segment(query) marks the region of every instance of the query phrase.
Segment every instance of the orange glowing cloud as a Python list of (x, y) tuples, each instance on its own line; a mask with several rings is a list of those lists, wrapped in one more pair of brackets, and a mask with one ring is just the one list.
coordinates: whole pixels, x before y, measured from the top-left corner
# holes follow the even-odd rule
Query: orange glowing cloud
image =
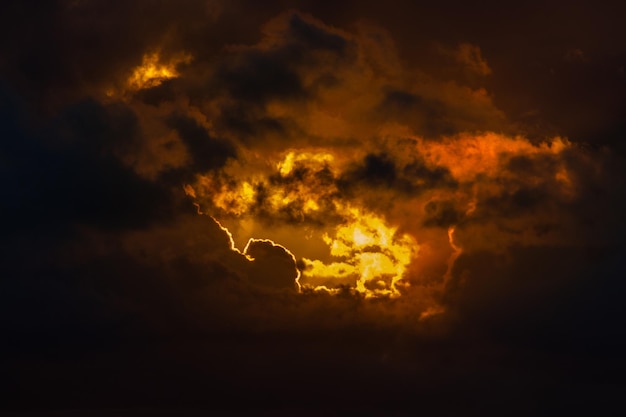
[(514, 157), (532, 157), (540, 155), (558, 155), (569, 146), (569, 142), (565, 139), (558, 137), (546, 142), (535, 145), (522, 137), (511, 137), (491, 132), (476, 135), (464, 133), (452, 138), (447, 138), (437, 141), (420, 141), (419, 146), (421, 154), (430, 164), (448, 167), (453, 177), (461, 181), (471, 181), (478, 175), (482, 174), (488, 177), (494, 177), (501, 173), (504, 164)]
[[(341, 288), (349, 288), (368, 297), (401, 296), (406, 288), (419, 281), (416, 265), (430, 260), (421, 258), (419, 240), (425, 219), (414, 224), (410, 218), (394, 216), (394, 212), (408, 206), (419, 207), (439, 201), (452, 201), (450, 208), (458, 213), (442, 231), (448, 243), (446, 261), (439, 285), (444, 286), (450, 280), (455, 262), (464, 250), (465, 242), (456, 241), (457, 223), (466, 223), (485, 210), (484, 201), (527, 187), (541, 186), (545, 180), (554, 183), (565, 195), (572, 187), (570, 176), (560, 155), (572, 146), (560, 137), (536, 145), (524, 138), (487, 132), (482, 134), (466, 133), (436, 141), (404, 136), (400, 137), (388, 136), (382, 141), (386, 159), (373, 159), (362, 152), (346, 153), (344, 149), (331, 147), (294, 149), (281, 153), (268, 153), (264, 168), (250, 173), (233, 164), (220, 175), (199, 175), (196, 184), (186, 184), (186, 193), (234, 222), (258, 224), (265, 222), (291, 225), (294, 230), (308, 230), (300, 236), (288, 236), (283, 247), (301, 248), (293, 253), (294, 259), (301, 259), (302, 277), (298, 271), (298, 284), (304, 290), (336, 292)], [(520, 158), (541, 161), (545, 159), (552, 161), (553, 171), (523, 175), (511, 170), (511, 164)], [(316, 258), (304, 254), (308, 239), (326, 245), (326, 254)], [(387, 210), (393, 224), (373, 206), (383, 196), (396, 200)], [(447, 174), (457, 185), (441, 185), (432, 178)], [(265, 226), (255, 227), (256, 233), (262, 232)], [(362, 168), (363, 161), (375, 161)], [(433, 304), (433, 311), (440, 311)]]
[(161, 85), (164, 81), (176, 78), (180, 76), (178, 68), (181, 64), (188, 64), (193, 60), (190, 54), (183, 52), (173, 55), (167, 58), (163, 58), (159, 49), (142, 54), (141, 64), (131, 69), (128, 75), (122, 84), (115, 87), (108, 87), (105, 91), (105, 95), (110, 99), (116, 99), (141, 90), (147, 89)]
[[(233, 233), (231, 249), (250, 260), (252, 248), (267, 257), (286, 260), (280, 269), (303, 291), (339, 292), (347, 288), (366, 297), (398, 297), (422, 286), (441, 291), (451, 279), (458, 259), (489, 244), (496, 246), (555, 238), (549, 231), (540, 236), (535, 230), (554, 230), (560, 206), (575, 197), (578, 183), (566, 156), (574, 147), (566, 138), (554, 137), (537, 143), (517, 134), (486, 89), (476, 84), (464, 85), (461, 81), (441, 80), (414, 69), (404, 69), (389, 35), (382, 29), (361, 23), (354, 32), (336, 29), (301, 13), (285, 13), (267, 23), (257, 44), (227, 46), (214, 62), (198, 64), (188, 54), (166, 57), (150, 52), (129, 75), (125, 87), (131, 95), (150, 88), (160, 99), (140, 104), (142, 92), (132, 104), (141, 111), (141, 121), (161, 138), (155, 152), (169, 153), (168, 163), (146, 171), (155, 178), (171, 168), (181, 180), (186, 195)], [(464, 44), (446, 53), (462, 73), (485, 76), (492, 71), (478, 45)], [(166, 80), (189, 75), (185, 83), (162, 84)], [(433, 303), (429, 315), (441, 310)], [(178, 69), (188, 63), (183, 74)], [(271, 275), (270, 264), (263, 265)]]
[(181, 54), (171, 57), (167, 62), (162, 60), (159, 52), (153, 52), (144, 54), (141, 65), (133, 69), (132, 73), (127, 81), (128, 87), (134, 90), (138, 90), (157, 86), (166, 80), (178, 77), (177, 66), (184, 63), (189, 63), (192, 59), (191, 55), (185, 54)]
[(332, 236), (324, 234), (324, 241), (328, 244), (333, 261), (328, 263), (317, 260), (303, 259), (305, 266), (304, 279), (305, 287), (320, 288), (326, 289), (335, 287), (339, 284), (351, 283), (356, 290), (367, 297), (378, 296), (400, 296), (401, 283), (407, 268), (418, 252), (419, 247), (414, 238), (406, 234), (399, 234), (396, 228), (388, 226), (383, 219), (373, 214), (364, 212), (355, 208), (348, 208), (346, 212), (347, 222), (336, 227)]

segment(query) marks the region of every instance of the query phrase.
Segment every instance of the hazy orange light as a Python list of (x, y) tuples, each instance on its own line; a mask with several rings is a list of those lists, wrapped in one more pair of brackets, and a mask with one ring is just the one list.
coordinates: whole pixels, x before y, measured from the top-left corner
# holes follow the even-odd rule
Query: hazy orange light
[(444, 276), (444, 284), (448, 283), (452, 277), (452, 270), (457, 259), (462, 253), (462, 248), (457, 245), (454, 240), (454, 235), (456, 226), (452, 226), (448, 228), (448, 238), (450, 246), (453, 249), (452, 253), (448, 259), (447, 264), (447, 268), (446, 272)]
[(495, 176), (501, 169), (502, 162), (516, 156), (557, 155), (570, 146), (568, 140), (557, 137), (548, 142), (534, 145), (525, 138), (504, 136), (496, 133), (486, 133), (478, 135), (466, 134), (440, 141), (421, 141), (418, 147), (421, 153), (430, 164), (447, 167), (455, 179), (462, 181), (469, 181), (479, 174), (484, 174), (488, 176)]

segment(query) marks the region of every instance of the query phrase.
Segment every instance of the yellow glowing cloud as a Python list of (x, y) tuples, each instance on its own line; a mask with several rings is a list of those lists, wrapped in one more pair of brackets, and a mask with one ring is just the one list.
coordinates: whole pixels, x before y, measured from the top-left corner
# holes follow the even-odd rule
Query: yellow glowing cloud
[(334, 161), (334, 156), (327, 152), (300, 152), (290, 151), (285, 156), (283, 160), (277, 164), (278, 171), (283, 177), (291, 173), (298, 162), (302, 163), (306, 163), (307, 166), (321, 167), (331, 163)]
[(400, 296), (398, 284), (403, 278), (408, 266), (416, 255), (420, 247), (411, 235), (397, 233), (397, 228), (387, 225), (382, 218), (359, 209), (348, 207), (345, 214), (349, 221), (336, 227), (333, 238), (325, 234), (324, 240), (329, 246), (331, 255), (336, 258), (336, 262), (325, 263), (318, 260), (303, 259), (306, 265), (304, 276), (312, 283), (307, 286), (317, 289), (332, 286), (335, 279), (338, 284), (344, 284), (346, 277), (354, 277), (354, 288), (367, 297), (378, 296)]
[[(298, 284), (308, 289), (323, 290), (327, 288), (333, 290), (346, 285), (368, 297), (377, 296), (396, 296), (400, 294), (399, 281), (403, 279), (407, 268), (417, 253), (418, 246), (414, 238), (406, 234), (397, 234), (397, 228), (388, 225), (381, 216), (345, 203), (334, 197), (332, 201), (334, 213), (344, 220), (330, 232), (324, 233), (323, 229), (318, 230), (318, 234), (327, 246), (331, 260), (303, 259), (305, 265), (303, 282)], [(189, 196), (208, 195), (214, 207), (232, 216), (243, 217), (252, 213), (260, 197), (259, 193), (263, 193), (264, 209), (277, 214), (295, 204), (302, 217), (321, 212), (320, 197), (330, 195), (337, 190), (332, 186), (318, 184), (311, 178), (286, 184), (278, 183), (270, 187), (257, 187), (263, 178), (242, 180), (238, 182), (226, 181), (214, 176), (199, 176), (196, 184), (184, 186)], [(289, 151), (274, 166), (281, 179), (291, 174), (300, 166), (314, 172), (332, 164), (336, 158), (332, 153), (309, 150), (301, 152)]]
[[(243, 170), (197, 176), (195, 184), (186, 186), (186, 193), (232, 220), (257, 221), (257, 216), (288, 224), (296, 230), (300, 222), (306, 232), (300, 236), (286, 236), (288, 242), (298, 249), (295, 253), (302, 262), (302, 276), (299, 283), (302, 289), (334, 293), (345, 287), (369, 297), (402, 295), (404, 286), (420, 284), (419, 264), (415, 263), (419, 249), (415, 236), (420, 236), (423, 219), (394, 215), (394, 207), (390, 211), (396, 225), (399, 220), (410, 233), (399, 233), (398, 229), (375, 211), (376, 199), (387, 198), (393, 191), (393, 184), (388, 188), (369, 189), (367, 182), (357, 179), (353, 194), (342, 192), (342, 182), (355, 167), (359, 167), (368, 151), (346, 152), (342, 149), (305, 147), (301, 149), (289, 149), (281, 154), (269, 153), (262, 171)], [(433, 171), (445, 168), (454, 180), (471, 186), (455, 187), (428, 185), (428, 173), (407, 174), (407, 180), (424, 185), (414, 195), (406, 194), (392, 203), (399, 210), (423, 205), (430, 201), (455, 200), (455, 209), (469, 218), (484, 209), (482, 205), (486, 199), (513, 192), (521, 187), (539, 185), (548, 180), (567, 192), (573, 193), (574, 185), (560, 155), (572, 146), (566, 139), (557, 138), (535, 145), (525, 138), (492, 133), (473, 134), (465, 133), (434, 142), (410, 135), (387, 136), (377, 151), (390, 155), (399, 176), (411, 171), (405, 169), (420, 162)], [(444, 285), (451, 279), (454, 264), (468, 244), (461, 228), (452, 223), (447, 230), (448, 254), (439, 284)], [(518, 156), (534, 160), (550, 160), (548, 176), (539, 171), (522, 175), (511, 168), (510, 162)], [(298, 252), (309, 250), (307, 242), (313, 242), (315, 248), (307, 255)], [(259, 220), (255, 233), (263, 233), (263, 220)]]
[(177, 66), (183, 63), (187, 63), (191, 60), (191, 56), (187, 54), (180, 54), (170, 58), (170, 60), (165, 62), (161, 59), (159, 52), (153, 52), (144, 54), (141, 65), (135, 68), (127, 81), (128, 88), (132, 90), (138, 90), (157, 86), (166, 80), (178, 77)]
[[(209, 197), (209, 204), (225, 214), (237, 217), (252, 213), (258, 204), (263, 204), (263, 209), (275, 213), (287, 210), (302, 221), (306, 216), (318, 214), (322, 210), (320, 199), (333, 195), (337, 190), (334, 184), (326, 182), (320, 185), (320, 180), (315, 178), (315, 173), (327, 168), (332, 172), (336, 169), (337, 159), (335, 155), (323, 150), (309, 149), (305, 151), (287, 151), (279, 161), (270, 164), (272, 171), (265, 175), (258, 174), (244, 177), (239, 173), (230, 173), (236, 181), (211, 173), (204, 175), (198, 175), (194, 184), (185, 185), (186, 193), (194, 198), (205, 196)], [(299, 168), (305, 168), (307, 177), (293, 181), (286, 179)], [(268, 184), (271, 175), (286, 181), (285, 183)], [(326, 198), (327, 203), (334, 200)]]
[(256, 193), (252, 184), (248, 181), (244, 181), (236, 185), (220, 182), (218, 178), (210, 176), (200, 175), (197, 178), (197, 183), (193, 186), (187, 183), (184, 187), (186, 194), (194, 198), (198, 195), (202, 195), (210, 192), (213, 205), (227, 213), (236, 215), (238, 216), (250, 210), (255, 201)]

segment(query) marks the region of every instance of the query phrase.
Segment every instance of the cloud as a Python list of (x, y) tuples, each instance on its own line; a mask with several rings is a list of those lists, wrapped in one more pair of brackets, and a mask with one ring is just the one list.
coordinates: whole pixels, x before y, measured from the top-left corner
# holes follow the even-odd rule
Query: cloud
[(167, 122), (179, 135), (187, 147), (190, 155), (193, 161), (192, 166), (188, 168), (193, 172), (205, 172), (220, 168), (224, 166), (229, 158), (236, 158), (236, 150), (232, 144), (226, 141), (214, 138), (209, 135), (205, 128), (199, 125), (194, 119), (180, 115), (172, 115)]
[(396, 155), (392, 156), (386, 153), (379, 154), (367, 154), (363, 160), (356, 163), (342, 174), (339, 183), (347, 191), (352, 187), (363, 185), (369, 188), (376, 188), (391, 189), (396, 193), (415, 196), (426, 190), (430, 190), (434, 188), (448, 188), (452, 189), (456, 187), (456, 182), (451, 176), (447, 168), (442, 166), (430, 167), (426, 166), (419, 155), (415, 155), (414, 159), (403, 166), (395, 164), (401, 164), (405, 161), (395, 161)]
[(480, 75), (485, 76), (491, 74), (492, 70), (482, 56), (480, 48), (478, 46), (467, 43), (461, 43), (453, 54), (454, 58), (460, 63), (466, 66), (468, 70)]
[[(47, 187), (62, 201), (63, 189), (81, 189), (87, 209), (58, 208), (73, 223), (113, 227), (114, 223), (97, 215), (115, 217), (114, 192), (126, 197), (122, 215), (135, 211), (138, 216), (121, 221), (119, 228), (147, 227), (153, 222), (165, 221), (178, 204), (183, 204), (182, 187), (203, 209), (234, 224), (241, 218), (257, 235), (237, 239), (264, 238), (271, 227), (281, 227), (282, 245), (298, 247), (294, 255), (332, 265), (336, 260), (321, 251), (323, 240), (355, 220), (351, 213), (355, 207), (381, 220), (387, 227), (416, 237), (428, 236), (423, 249), (432, 258), (416, 260), (405, 280), (420, 285), (419, 264), (447, 264), (454, 249), (446, 236), (450, 227), (464, 252), (500, 245), (562, 241), (571, 238), (570, 227), (557, 213), (578, 204), (582, 192), (576, 180), (595, 165), (566, 140), (555, 138), (539, 142), (509, 133), (514, 129), (483, 87), (471, 87), (403, 67), (389, 33), (372, 25), (361, 23), (352, 31), (332, 27), (302, 12), (285, 12), (266, 23), (257, 43), (229, 45), (209, 60), (194, 43), (184, 46), (176, 35), (162, 35), (156, 43), (134, 52), (134, 58), (120, 64), (125, 70), (113, 71), (112, 84), (119, 86), (136, 78), (137, 70), (151, 64), (156, 77), (117, 96), (108, 97), (106, 81), (85, 89), (103, 101), (88, 99), (68, 108), (59, 118), (59, 135), (71, 145), (64, 151), (95, 171), (56, 179), (58, 168), (41, 175), (53, 184)], [(452, 55), (465, 70), (486, 75), (491, 71), (478, 46), (462, 42)], [(299, 226), (307, 228), (307, 238), (316, 241), (309, 252), (297, 237), (285, 234)], [(96, 177), (102, 172), (106, 178), (121, 178), (109, 185)], [(295, 269), (292, 265), (275, 276), (293, 276)], [(23, 206), (38, 206), (46, 193), (42, 194)], [(74, 162), (64, 162), (69, 173)], [(492, 239), (479, 238), (488, 231)]]
[(61, 115), (47, 131), (39, 132), (18, 124), (5, 137), (2, 150), (6, 162), (4, 175), (7, 185), (6, 216), (16, 219), (10, 227), (16, 231), (45, 226), (63, 227), (68, 224), (84, 224), (108, 229), (144, 227), (155, 221), (166, 221), (172, 214), (174, 200), (167, 187), (147, 181), (137, 175), (118, 158), (136, 141), (141, 129), (132, 110), (122, 105), (105, 106), (94, 101), (86, 100), (74, 105)]
[(253, 271), (251, 279), (252, 284), (272, 288), (298, 290), (298, 285), (297, 280), (300, 276), (300, 272), (297, 270), (295, 257), (286, 249), (281, 246), (276, 244), (269, 240), (265, 240), (251, 239), (245, 248), (244, 253), (253, 259)]
[[(490, 41), (443, 39), (441, 45), (456, 45), (437, 59), (427, 55), (405, 61), (408, 42), (371, 23), (346, 24), (341, 18), (320, 20), (302, 11), (278, 11), (283, 4), (196, 2), (141, 6), (95, 2), (55, 2), (30, 13), (24, 5), (12, 5), (3, 17), (0, 105), (0, 174), (3, 182), (2, 293), (3, 364), (13, 380), (11, 405), (51, 407), (148, 404), (226, 407), (246, 401), (269, 405), (342, 404), (349, 397), (359, 404), (439, 409), (454, 398), (490, 398), (530, 409), (527, 399), (548, 391), (546, 379), (580, 394), (591, 375), (613, 385), (623, 368), (622, 284), (624, 160), (612, 147), (589, 147), (546, 130), (534, 134), (502, 108), (501, 81), (523, 69), (508, 71)], [(585, 46), (586, 62), (577, 62), (570, 79), (595, 80), (594, 53)], [(8, 42), (20, 32), (20, 48)], [(557, 113), (574, 118), (566, 106)], [(220, 387), (207, 390), (208, 379)]]
[[(349, 213), (352, 207), (363, 207), (392, 227), (417, 237), (427, 236), (424, 253), (431, 259), (417, 259), (405, 280), (421, 287), (419, 274), (444, 270), (454, 252), (448, 237), (448, 229), (454, 226), (457, 243), (464, 251), (519, 243), (562, 242), (570, 238), (557, 213), (581, 195), (574, 181), (577, 169), (569, 165), (568, 156), (582, 153), (568, 141), (557, 137), (538, 141), (514, 133), (515, 127), (493, 103), (485, 88), (435, 78), (415, 70), (410, 74), (393, 55), (393, 42), (382, 30), (362, 24), (353, 32), (337, 29), (299, 12), (281, 14), (264, 26), (260, 40), (254, 44), (228, 46), (213, 65), (193, 61), (180, 77), (195, 80), (176, 93), (194, 97), (182, 107), (204, 123), (210, 137), (222, 137), (237, 154), (203, 173), (199, 167), (195, 180), (190, 180), (187, 188), (202, 208), (225, 220), (243, 236), (240, 240), (279, 236), (279, 243), (293, 250), (295, 256), (336, 266), (342, 263), (321, 249), (324, 236), (330, 236), (351, 220)], [(486, 75), (491, 72), (477, 45), (462, 43), (452, 56), (461, 70)], [(316, 241), (311, 250), (297, 237), (285, 231), (305, 227), (308, 238)], [(210, 98), (202, 100), (198, 91), (212, 91)], [(494, 234), (490, 240), (479, 237), (486, 233)]]

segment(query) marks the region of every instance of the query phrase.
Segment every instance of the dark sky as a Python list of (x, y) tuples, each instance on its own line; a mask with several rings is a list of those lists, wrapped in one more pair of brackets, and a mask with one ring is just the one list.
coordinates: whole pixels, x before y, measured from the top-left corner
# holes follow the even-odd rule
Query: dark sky
[(625, 310), (626, 110), (626, 7), (618, 2), (480, 2), (439, 1), (429, 5), (408, 1), (121, 1), (5, 1), (0, 7), (0, 213), (0, 366), (2, 377), (0, 411), (24, 415), (89, 411), (109, 415), (150, 415), (168, 410), (176, 415), (376, 415), (620, 415), (626, 404)]

